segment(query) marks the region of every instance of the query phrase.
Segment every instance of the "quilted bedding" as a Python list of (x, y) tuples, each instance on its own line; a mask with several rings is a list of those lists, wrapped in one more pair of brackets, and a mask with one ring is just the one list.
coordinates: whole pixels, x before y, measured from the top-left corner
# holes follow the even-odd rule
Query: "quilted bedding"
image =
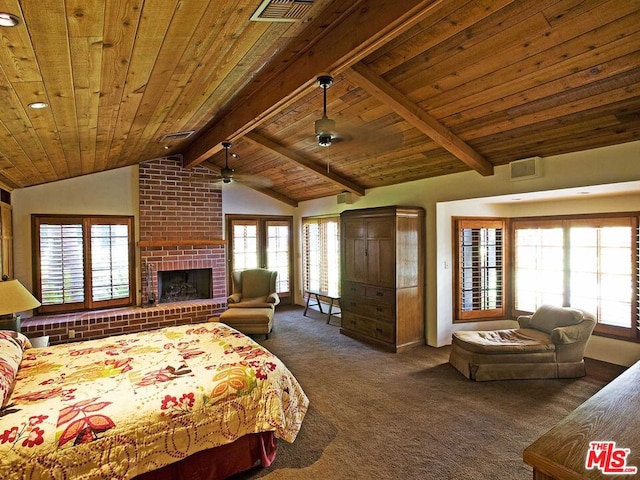
[(153, 331), (24, 351), (12, 394), (0, 412), (0, 479), (127, 479), (182, 459), (193, 453), (232, 442), (245, 434), (272, 430), (278, 438), (292, 442), (297, 435), (308, 406), (308, 400), (297, 381), (282, 362), (267, 350), (244, 335), (220, 322), (172, 327)]

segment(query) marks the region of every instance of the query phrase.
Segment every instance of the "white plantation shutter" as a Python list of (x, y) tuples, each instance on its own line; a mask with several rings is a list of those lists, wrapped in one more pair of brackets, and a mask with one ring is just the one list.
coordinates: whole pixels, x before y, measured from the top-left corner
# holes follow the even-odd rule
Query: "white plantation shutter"
[(514, 267), (515, 285), (514, 308), (520, 312), (535, 312), (542, 304), (563, 305), (564, 259), (564, 234), (562, 229), (557, 223), (541, 222), (537, 224), (525, 224), (514, 229), (514, 237), (515, 258)]
[(91, 225), (92, 275), (92, 300), (97, 301), (124, 298), (129, 296), (128, 238), (128, 225)]
[(611, 214), (603, 217), (596, 217), (591, 215), (539, 220), (529, 218), (513, 220), (514, 240), (514, 306), (517, 314), (534, 311), (543, 304), (573, 307), (586, 310), (595, 315), (597, 320), (596, 331), (608, 335), (637, 338), (638, 320), (638, 217), (621, 214)]
[(75, 216), (33, 215), (33, 224), (37, 237), (34, 247), (36, 278), (34, 289), (42, 304), (40, 311), (44, 313), (63, 312), (84, 309), (131, 305), (134, 301), (133, 288), (133, 217), (93, 217)]
[(42, 292), (41, 304), (48, 305), (84, 302), (84, 265), (83, 228), (81, 224), (40, 225), (40, 264)]
[(340, 276), (340, 222), (339, 217), (325, 217), (323, 218), (304, 218), (302, 222), (303, 230), (303, 281), (304, 289), (325, 292), (339, 292)]
[(456, 223), (457, 233), (457, 286), (457, 320), (464, 321), (503, 317), (505, 311), (504, 302), (504, 239), (505, 229), (503, 220), (481, 219), (457, 219)]

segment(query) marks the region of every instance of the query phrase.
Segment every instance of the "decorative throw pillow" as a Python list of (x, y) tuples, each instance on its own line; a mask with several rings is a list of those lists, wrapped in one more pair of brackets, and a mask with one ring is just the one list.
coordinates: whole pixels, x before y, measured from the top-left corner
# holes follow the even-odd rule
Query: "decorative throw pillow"
[(549, 333), (555, 328), (565, 326), (575, 325), (581, 322), (583, 318), (583, 313), (579, 310), (565, 307), (561, 307), (549, 305), (543, 305), (536, 310), (536, 311), (529, 322), (529, 326), (532, 328)]
[(18, 368), (22, 359), (24, 349), (32, 347), (28, 338), (22, 334), (14, 331), (1, 330), (0, 334), (0, 403), (3, 407), (7, 402), (13, 389)]

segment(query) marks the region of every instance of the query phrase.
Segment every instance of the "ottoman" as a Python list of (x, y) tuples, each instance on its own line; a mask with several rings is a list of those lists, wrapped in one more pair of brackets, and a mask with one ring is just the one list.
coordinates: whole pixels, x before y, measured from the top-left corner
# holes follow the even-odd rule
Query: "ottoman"
[(245, 334), (265, 334), (265, 339), (267, 339), (273, 327), (274, 307), (257, 307), (255, 308), (230, 308), (221, 314), (216, 320), (236, 329)]

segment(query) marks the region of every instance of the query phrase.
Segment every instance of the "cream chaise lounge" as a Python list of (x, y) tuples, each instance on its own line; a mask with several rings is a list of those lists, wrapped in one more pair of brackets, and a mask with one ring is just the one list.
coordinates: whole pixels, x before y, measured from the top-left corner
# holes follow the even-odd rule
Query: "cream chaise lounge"
[(595, 324), (594, 316), (579, 309), (543, 305), (533, 315), (519, 316), (518, 321), (520, 328), (488, 331), (454, 331), (449, 362), (467, 378), (478, 381), (509, 379), (564, 378), (580, 377), (585, 375), (583, 354)]

